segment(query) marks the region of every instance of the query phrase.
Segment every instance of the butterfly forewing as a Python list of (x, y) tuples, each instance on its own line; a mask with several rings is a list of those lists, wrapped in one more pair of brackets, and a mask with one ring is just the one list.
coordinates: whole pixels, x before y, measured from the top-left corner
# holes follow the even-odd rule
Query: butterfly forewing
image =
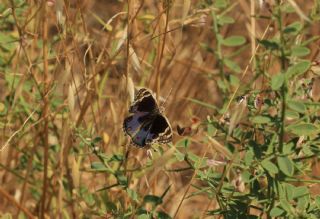
[(141, 112), (158, 112), (159, 110), (158, 106), (153, 95), (152, 94), (148, 89), (143, 88), (139, 90), (136, 95), (134, 101), (130, 107), (129, 111), (130, 113)]

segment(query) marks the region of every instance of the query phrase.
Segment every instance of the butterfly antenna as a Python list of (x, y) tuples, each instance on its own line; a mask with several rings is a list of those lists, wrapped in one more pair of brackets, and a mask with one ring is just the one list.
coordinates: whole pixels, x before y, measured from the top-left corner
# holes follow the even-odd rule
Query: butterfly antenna
[(165, 99), (161, 104), (160, 109), (161, 107), (161, 111), (164, 111), (164, 108), (167, 101), (172, 92), (173, 89), (171, 88), (168, 95), (167, 95)]

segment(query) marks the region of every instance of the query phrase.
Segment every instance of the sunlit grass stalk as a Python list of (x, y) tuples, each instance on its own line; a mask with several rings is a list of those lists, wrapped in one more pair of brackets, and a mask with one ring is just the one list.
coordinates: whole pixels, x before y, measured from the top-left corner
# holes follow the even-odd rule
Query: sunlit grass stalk
[[(168, 29), (169, 17), (170, 1), (166, 0), (165, 9), (165, 28), (164, 28), (162, 40), (160, 40), (159, 39), (159, 44), (160, 52), (158, 56), (157, 70), (156, 73), (156, 90), (158, 95), (157, 96), (157, 101), (159, 101), (161, 85), (161, 64), (163, 56), (163, 54), (166, 42), (167, 31)], [(161, 31), (162, 30), (158, 31), (161, 32)], [(161, 37), (159, 38), (161, 39)]]

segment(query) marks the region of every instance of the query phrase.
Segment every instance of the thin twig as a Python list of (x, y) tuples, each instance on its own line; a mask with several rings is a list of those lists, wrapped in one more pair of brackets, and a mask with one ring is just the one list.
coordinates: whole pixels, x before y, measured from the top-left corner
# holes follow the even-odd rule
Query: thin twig
[(29, 212), (29, 210), (20, 205), (14, 198), (15, 197), (13, 197), (3, 189), (2, 188), (1, 186), (0, 188), (0, 194), (5, 198), (19, 209), (23, 211), (27, 216), (30, 219), (36, 218)]

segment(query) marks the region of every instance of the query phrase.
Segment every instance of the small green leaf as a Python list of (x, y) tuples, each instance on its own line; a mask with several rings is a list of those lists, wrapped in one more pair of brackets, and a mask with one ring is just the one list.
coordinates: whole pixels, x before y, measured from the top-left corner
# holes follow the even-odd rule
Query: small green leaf
[(99, 135), (98, 137), (95, 137), (92, 141), (93, 145), (94, 144), (98, 143), (102, 141), (102, 139)]
[(300, 124), (296, 124), (288, 126), (287, 129), (293, 133), (299, 136), (303, 136), (301, 135), (308, 136), (313, 135), (318, 133), (319, 132), (319, 128), (313, 124), (309, 123), (298, 123)]
[(222, 44), (226, 46), (238, 46), (243, 45), (246, 41), (244, 37), (242, 36), (229, 36), (231, 37), (226, 37), (228, 38), (223, 39)]
[(276, 165), (271, 162), (270, 161), (265, 159), (265, 161), (264, 159), (261, 163), (261, 166), (265, 169), (271, 174), (277, 174), (279, 171)]
[(307, 60), (304, 60), (294, 65), (289, 67), (286, 73), (286, 76), (287, 80), (293, 77), (298, 76), (301, 74), (305, 73), (310, 67), (311, 66), (311, 62)]
[(144, 202), (147, 203), (152, 203), (156, 206), (160, 204), (162, 204), (162, 199), (160, 197), (153, 195), (146, 195), (144, 198)]
[(261, 124), (265, 124), (270, 122), (271, 121), (270, 117), (264, 116), (256, 116), (254, 117), (250, 120), (254, 123)]
[(254, 154), (252, 150), (248, 150), (250, 151), (247, 151), (246, 155), (245, 153), (244, 161), (247, 166), (250, 166), (254, 159)]
[(104, 171), (108, 170), (103, 163), (99, 162), (93, 162), (91, 165), (91, 169), (98, 171)]
[(297, 33), (302, 29), (303, 25), (301, 22), (297, 21), (297, 22), (292, 23), (286, 27), (285, 26), (284, 33), (288, 34), (291, 33)]
[(271, 83), (271, 87), (273, 90), (277, 90), (281, 88), (285, 80), (285, 75), (281, 73), (278, 74), (273, 76), (272, 75)]
[(306, 47), (300, 46), (294, 46), (292, 49), (292, 54), (290, 55), (295, 56), (296, 56), (300, 57), (305, 56), (309, 54), (310, 54), (310, 49)]
[(289, 108), (286, 112), (286, 118), (289, 119), (299, 119), (300, 117), (299, 113), (290, 109)]
[(237, 73), (240, 73), (241, 71), (241, 69), (239, 65), (233, 61), (229, 59), (224, 59), (223, 61), (226, 66), (231, 70)]
[(268, 40), (259, 40), (257, 41), (267, 49), (271, 50), (275, 50), (279, 49), (279, 46), (277, 42)]
[(298, 198), (300, 198), (304, 196), (309, 195), (309, 189), (305, 186), (299, 186), (301, 187), (296, 187), (293, 194), (293, 199)]
[(4, 104), (0, 102), (0, 113), (4, 111), (5, 111), (6, 108)]
[(292, 100), (289, 100), (288, 103), (288, 107), (295, 111), (296, 111), (300, 113), (304, 113), (306, 110), (306, 106), (301, 102), (296, 101)]
[(319, 209), (320, 207), (320, 196), (318, 196), (320, 195), (316, 196), (315, 201), (315, 203)]
[(153, 218), (147, 214), (141, 214), (139, 215), (138, 215), (137, 219), (148, 219)]
[(158, 211), (160, 212), (157, 212), (157, 217), (155, 218), (164, 219), (171, 219), (171, 217), (166, 213), (162, 211)]
[(222, 26), (226, 24), (231, 24), (235, 22), (233, 18), (228, 16), (218, 16), (218, 24)]
[(239, 78), (233, 75), (230, 75), (230, 84), (233, 86), (238, 86), (240, 82)]
[(278, 207), (275, 207), (271, 209), (270, 214), (271, 217), (277, 217), (282, 215), (285, 211), (282, 209)]
[(294, 172), (294, 165), (292, 161), (293, 160), (291, 160), (287, 157), (278, 157), (277, 159), (278, 165), (280, 169), (284, 174), (288, 176), (292, 176)]
[(176, 159), (179, 161), (183, 161), (185, 158), (185, 154), (182, 153), (178, 150), (176, 150), (174, 154), (175, 154)]
[(217, 8), (224, 8), (228, 5), (227, 4), (226, 0), (215, 0), (214, 2), (214, 6)]
[(127, 193), (130, 198), (134, 201), (138, 202), (138, 195), (136, 191), (132, 189), (127, 188)]
[(287, 212), (292, 212), (292, 208), (290, 204), (286, 199), (282, 198), (281, 200), (280, 198), (280, 206)]
[(6, 213), (1, 215), (1, 219), (12, 219), (13, 217), (10, 213)]

